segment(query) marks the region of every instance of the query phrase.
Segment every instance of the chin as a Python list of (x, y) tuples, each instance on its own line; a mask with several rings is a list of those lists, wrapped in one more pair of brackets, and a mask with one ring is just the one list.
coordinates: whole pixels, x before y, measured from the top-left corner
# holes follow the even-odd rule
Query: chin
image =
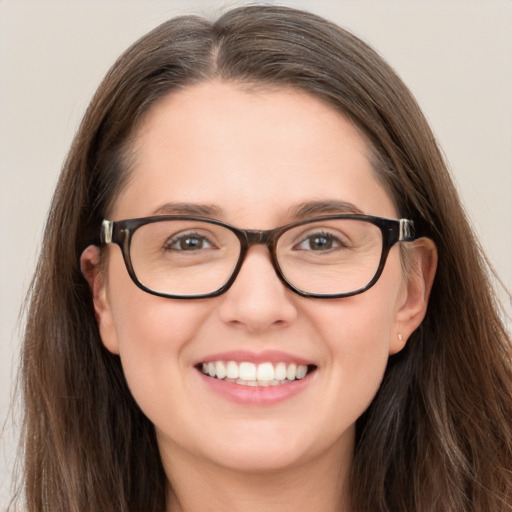
[(255, 474), (263, 474), (284, 472), (308, 463), (316, 459), (331, 455), (339, 461), (348, 446), (351, 451), (353, 439), (352, 429), (340, 437), (333, 435), (312, 435), (309, 428), (300, 428), (295, 421), (292, 425), (280, 425), (275, 422), (259, 422), (250, 422), (243, 427), (238, 428), (236, 433), (232, 431), (223, 435), (209, 435), (210, 442), (204, 448), (203, 455), (215, 465), (238, 473)]
[(225, 452), (221, 455), (216, 453), (212, 454), (211, 461), (217, 465), (238, 473), (253, 474), (263, 474), (284, 472), (300, 464), (308, 459), (307, 454), (292, 448), (286, 448), (282, 446), (261, 446), (261, 443), (258, 442), (253, 445), (248, 443), (244, 446), (238, 446), (228, 452)]

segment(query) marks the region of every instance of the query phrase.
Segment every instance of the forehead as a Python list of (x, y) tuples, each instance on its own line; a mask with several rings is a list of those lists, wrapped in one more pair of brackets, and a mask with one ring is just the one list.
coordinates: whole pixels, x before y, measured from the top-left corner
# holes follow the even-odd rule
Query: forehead
[(253, 223), (254, 219), (271, 224), (289, 219), (278, 219), (297, 204), (312, 201), (343, 201), (352, 203), (365, 213), (392, 217), (395, 213), (391, 199), (380, 184), (371, 165), (367, 143), (357, 128), (343, 116), (325, 103), (305, 93), (291, 89), (251, 90), (230, 83), (212, 82), (194, 86), (169, 94), (147, 113), (137, 132), (133, 147), (133, 163), (130, 179), (114, 205), (114, 215), (118, 218), (136, 217), (152, 215), (165, 203), (178, 203), (213, 205), (226, 220)]

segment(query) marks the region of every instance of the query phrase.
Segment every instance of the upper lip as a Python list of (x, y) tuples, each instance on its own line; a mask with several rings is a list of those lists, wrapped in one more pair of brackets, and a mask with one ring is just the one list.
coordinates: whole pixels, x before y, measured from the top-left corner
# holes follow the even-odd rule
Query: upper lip
[(202, 363), (221, 361), (250, 362), (257, 364), (268, 362), (275, 363), (281, 362), (290, 363), (294, 363), (298, 365), (314, 365), (312, 361), (303, 358), (286, 352), (273, 350), (267, 350), (260, 352), (255, 352), (244, 350), (221, 352), (208, 355), (196, 362), (195, 365)]

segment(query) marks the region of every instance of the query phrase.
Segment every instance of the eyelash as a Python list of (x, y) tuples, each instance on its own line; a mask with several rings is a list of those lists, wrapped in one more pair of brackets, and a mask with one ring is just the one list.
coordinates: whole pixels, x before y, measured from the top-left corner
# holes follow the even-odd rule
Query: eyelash
[[(336, 247), (330, 247), (325, 250), (330, 250), (334, 248), (342, 248), (348, 246), (342, 242), (339, 237), (337, 237), (331, 233), (325, 231), (317, 232), (308, 234), (295, 246), (301, 251), (300, 247), (304, 242), (309, 241), (311, 245), (311, 240), (321, 238), (327, 239), (327, 242), (334, 243)], [(315, 250), (310, 247), (310, 248), (306, 250)]]
[[(163, 247), (164, 250), (172, 250), (181, 252), (182, 251), (187, 251), (187, 249), (182, 248), (178, 248), (172, 247), (181, 242), (185, 241), (189, 239), (193, 239), (197, 240), (201, 242), (207, 242), (209, 246), (208, 248), (212, 248), (213, 245), (206, 236), (197, 233), (191, 232), (189, 233), (185, 233), (172, 236), (172, 238), (165, 243)], [(192, 250), (196, 248), (193, 247), (188, 249)], [(202, 246), (201, 249), (205, 249)]]

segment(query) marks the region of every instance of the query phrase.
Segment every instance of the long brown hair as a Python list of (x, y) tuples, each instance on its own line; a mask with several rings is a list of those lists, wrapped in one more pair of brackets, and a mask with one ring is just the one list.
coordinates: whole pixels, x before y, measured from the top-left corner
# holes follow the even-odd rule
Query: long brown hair
[(367, 412), (359, 419), (351, 481), (352, 509), (365, 512), (459, 511), (512, 512), (512, 369), (510, 340), (503, 325), (485, 259), (469, 225), (433, 135), (412, 96), (393, 70), (368, 46), (349, 33), (315, 15), (283, 7), (251, 6), (231, 10), (214, 23), (194, 16), (171, 19), (142, 38), (119, 58), (100, 86), (89, 107), (69, 152), (51, 205), (41, 254), (31, 289), (22, 363), (25, 418), (23, 429), (24, 487), (28, 512), (162, 512), (165, 508), (166, 482), (152, 426), (130, 396), (118, 358), (105, 350), (99, 336), (90, 293), (79, 267), (80, 254), (89, 243), (97, 243), (100, 223), (129, 175), (130, 140), (147, 109), (173, 90), (214, 79), (271, 87), (294, 87), (322, 99), (357, 124), (372, 146), (375, 170), (391, 193), (401, 215), (414, 219), (422, 234), (433, 239), (439, 251), (439, 265), (426, 318), (402, 352), (390, 358), (382, 386)]

